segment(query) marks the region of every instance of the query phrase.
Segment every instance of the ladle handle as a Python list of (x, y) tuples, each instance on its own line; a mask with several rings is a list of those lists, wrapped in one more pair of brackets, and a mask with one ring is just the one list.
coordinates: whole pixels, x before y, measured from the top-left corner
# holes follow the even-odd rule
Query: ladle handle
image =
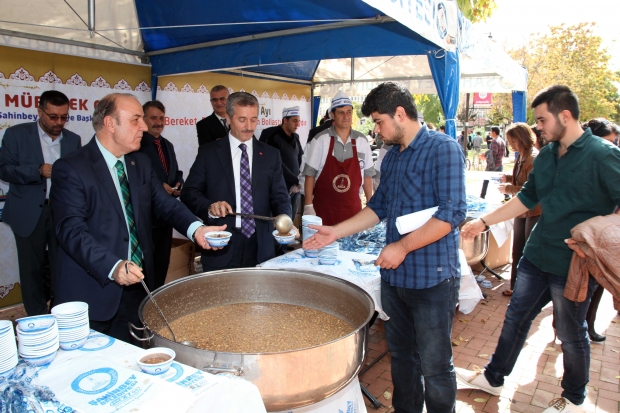
[(153, 303), (157, 309), (161, 316), (165, 322), (168, 328), (172, 334), (174, 341), (177, 342), (176, 336), (175, 335), (171, 327), (159, 306), (158, 305), (154, 298), (143, 279), (141, 279), (142, 286), (143, 286), (150, 298)]
[[(134, 323), (128, 322), (128, 327), (130, 335), (134, 337), (137, 340), (143, 342), (150, 342), (150, 341), (154, 336), (154, 335), (150, 330), (145, 327), (139, 328), (132, 324)], [(140, 331), (148, 331), (150, 334), (150, 336), (143, 338), (138, 337), (133, 331), (134, 329)]]
[(230, 215), (240, 216), (244, 218), (260, 219), (261, 220), (275, 221), (276, 218), (274, 217), (269, 217), (256, 215), (250, 214), (246, 214), (234, 212), (230, 213), (227, 214)]

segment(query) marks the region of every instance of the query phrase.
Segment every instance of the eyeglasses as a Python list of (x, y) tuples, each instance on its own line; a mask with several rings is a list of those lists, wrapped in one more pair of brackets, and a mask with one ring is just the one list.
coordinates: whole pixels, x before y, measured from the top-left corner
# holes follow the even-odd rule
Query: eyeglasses
[(227, 99), (227, 97), (222, 97), (218, 98), (211, 98), (210, 101), (215, 103), (216, 102), (225, 102)]
[(59, 120), (62, 122), (68, 122), (69, 120), (69, 116), (67, 115), (63, 115), (61, 116), (54, 114), (51, 115), (44, 111), (43, 109), (39, 108), (42, 112), (46, 114), (50, 120), (54, 122), (58, 120)]

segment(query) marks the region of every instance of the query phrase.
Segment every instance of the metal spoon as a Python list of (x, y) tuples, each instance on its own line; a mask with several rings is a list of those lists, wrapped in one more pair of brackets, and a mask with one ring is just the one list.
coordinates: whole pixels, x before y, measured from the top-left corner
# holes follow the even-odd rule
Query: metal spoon
[(149, 296), (149, 297), (157, 309), (159, 313), (165, 322), (172, 335), (175, 342), (192, 347), (197, 347), (196, 343), (189, 341), (184, 341), (178, 342), (175, 334), (159, 306), (145, 283), (143, 279), (141, 281), (143, 287)]
[(246, 218), (258, 219), (270, 221), (275, 221), (275, 228), (282, 234), (288, 234), (293, 227), (293, 222), (289, 216), (284, 214), (279, 215), (275, 217), (269, 217), (250, 214), (246, 214), (234, 212), (233, 213), (229, 213), (229, 215), (233, 215), (240, 216)]

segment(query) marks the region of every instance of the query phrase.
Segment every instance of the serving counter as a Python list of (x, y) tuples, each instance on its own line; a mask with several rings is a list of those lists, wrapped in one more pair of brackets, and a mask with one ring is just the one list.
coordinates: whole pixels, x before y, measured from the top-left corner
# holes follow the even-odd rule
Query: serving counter
[[(148, 375), (142, 372), (136, 362), (143, 349), (91, 330), (88, 340), (82, 349), (71, 351), (59, 350), (53, 362), (47, 366), (32, 368), (22, 363), (15, 369), (23, 374), (19, 384), (28, 388), (30, 384), (49, 387), (55, 394), (55, 402), (44, 405), (48, 412), (67, 412), (71, 411), (93, 413), (103, 412), (194, 413), (216, 412), (239, 413), (266, 413), (258, 387), (247, 381), (230, 374), (210, 374), (175, 361), (168, 372), (158, 376)], [(338, 411), (367, 412), (359, 389), (359, 382), (356, 377), (350, 384), (331, 397), (308, 407), (293, 410), (286, 413), (324, 413)], [(0, 389), (7, 385), (0, 378)]]

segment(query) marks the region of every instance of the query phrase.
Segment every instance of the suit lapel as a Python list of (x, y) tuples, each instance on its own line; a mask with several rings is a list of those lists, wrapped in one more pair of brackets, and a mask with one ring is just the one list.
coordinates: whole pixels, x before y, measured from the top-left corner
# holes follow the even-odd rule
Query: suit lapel
[(228, 181), (231, 192), (234, 199), (235, 195), (235, 186), (233, 166), (232, 161), (232, 157), (230, 148), (229, 137), (227, 137), (218, 140), (216, 151), (219, 159), (221, 163), (223, 174)]
[(167, 182), (171, 182), (175, 184), (177, 183), (172, 181), (174, 180), (176, 173), (176, 168), (173, 168), (174, 158), (173, 154), (174, 154), (171, 143), (167, 140), (164, 140), (164, 139), (160, 137), (166, 148), (166, 153), (167, 151), (169, 160), (168, 162), (168, 169)]
[(33, 126), (34, 130), (28, 136), (29, 142), (32, 148), (32, 153), (35, 155), (37, 163), (40, 165), (45, 163), (43, 153), (43, 151), (39, 134), (38, 124), (36, 122)]
[(139, 202), (139, 190), (141, 179), (140, 178), (141, 171), (133, 154), (125, 155), (126, 172), (128, 180), (129, 185), (129, 189), (131, 196), (131, 202), (133, 207), (134, 215), (134, 220), (136, 224), (136, 229), (140, 225)]
[(252, 178), (252, 185), (253, 191), (257, 186), (257, 182), (259, 174), (258, 175), (257, 171), (261, 170), (263, 159), (263, 155), (259, 147), (258, 142), (256, 138), (252, 138), (253, 149), (252, 170), (251, 176)]
[(125, 220), (125, 216), (122, 207), (122, 200), (120, 200), (109, 169), (101, 152), (97, 146), (94, 137), (88, 145), (93, 159), (93, 169), (98, 180), (100, 181), (101, 185), (110, 198), (115, 209), (121, 217)]

